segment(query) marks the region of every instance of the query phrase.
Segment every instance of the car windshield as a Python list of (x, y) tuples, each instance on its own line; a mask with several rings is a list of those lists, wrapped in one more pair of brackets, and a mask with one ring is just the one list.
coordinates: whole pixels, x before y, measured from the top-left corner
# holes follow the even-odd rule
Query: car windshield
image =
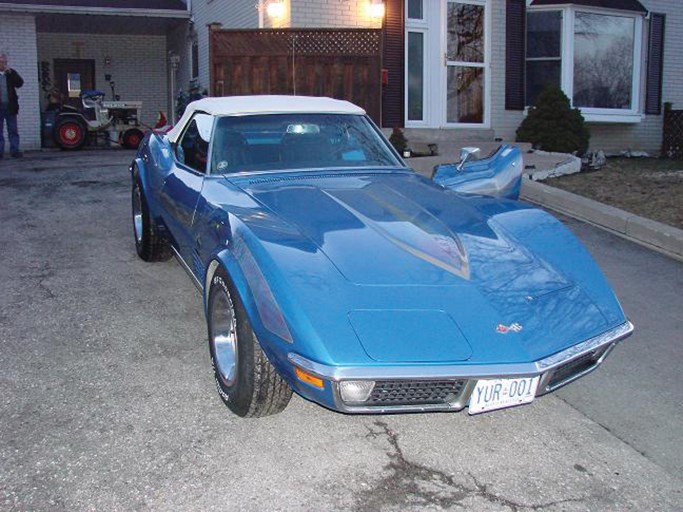
[(339, 114), (270, 114), (247, 116), (224, 116), (217, 120), (213, 136), (211, 172), (219, 174), (254, 171), (274, 171), (290, 169), (369, 167), (395, 167), (403, 164), (368, 119), (361, 115)]

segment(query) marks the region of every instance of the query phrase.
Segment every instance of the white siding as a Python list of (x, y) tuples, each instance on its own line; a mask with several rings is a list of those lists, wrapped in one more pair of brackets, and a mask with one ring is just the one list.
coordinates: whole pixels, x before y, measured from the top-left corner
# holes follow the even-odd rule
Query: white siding
[[(666, 14), (664, 57), (663, 102), (671, 102), (674, 109), (683, 109), (683, 60), (680, 55), (683, 51), (683, 11), (680, 0), (640, 0), (649, 11)], [(646, 115), (640, 123), (628, 124), (611, 123), (607, 124), (587, 123), (591, 133), (590, 148), (594, 150), (601, 149), (612, 155), (626, 149), (647, 151), (652, 154), (658, 154), (661, 148), (663, 116)], [(501, 79), (493, 83), (494, 89), (492, 110), (493, 116), (492, 126), (498, 137), (514, 140), (516, 130), (523, 118), (522, 112), (504, 111), (505, 33), (504, 0), (494, 0), (497, 5), (494, 9), (493, 76)], [(647, 51), (648, 21), (644, 22), (642, 66), (643, 80), (647, 69)], [(643, 110), (646, 85), (642, 82), (639, 107)]]
[(492, 14), (491, 59), (491, 71), (489, 75), (491, 82), (491, 126), (496, 136), (508, 141), (515, 141), (515, 131), (523, 119), (523, 112), (505, 111), (505, 84), (506, 62), (505, 0), (493, 0), (491, 4)]
[[(25, 81), (24, 86), (18, 91), (20, 111), (18, 117), (18, 124), (20, 139), (20, 150), (40, 149), (40, 137), (39, 82), (37, 73), (36, 44), (36, 33), (34, 16), (3, 13), (0, 16), (0, 52), (8, 54), (9, 66), (17, 71)], [(9, 144), (5, 128), (5, 151), (9, 153)]]
[(193, 0), (192, 5), (194, 21), (198, 39), (199, 48), (199, 81), (202, 87), (209, 89), (209, 30), (207, 25), (211, 23), (221, 23), (223, 28), (243, 29), (248, 28), (258, 28), (258, 12), (257, 8), (258, 0)]
[[(54, 73), (54, 59), (91, 59), (95, 61), (95, 87), (107, 94), (106, 99), (110, 99), (111, 91), (104, 74), (110, 74), (116, 85), (116, 93), (122, 100), (143, 101), (141, 121), (153, 125), (159, 110), (164, 111), (169, 117), (167, 56), (166, 43), (166, 36), (132, 35), (68, 34), (62, 33), (39, 33), (37, 37), (38, 43), (38, 61), (49, 61), (51, 69)], [(112, 60), (109, 65), (105, 65), (105, 56)]]

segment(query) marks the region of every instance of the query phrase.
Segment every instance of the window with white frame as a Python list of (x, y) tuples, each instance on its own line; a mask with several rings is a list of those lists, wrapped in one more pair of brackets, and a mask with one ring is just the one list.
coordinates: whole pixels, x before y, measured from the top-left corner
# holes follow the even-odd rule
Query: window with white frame
[(425, 120), (425, 63), (426, 35), (427, 27), (423, 0), (406, 0), (406, 12), (407, 16), (406, 27), (406, 116), (407, 122), (421, 122)]
[(580, 108), (586, 120), (609, 121), (637, 121), (639, 108), (640, 59), (642, 32), (642, 15), (628, 12), (609, 11), (572, 6), (557, 9), (529, 9), (527, 16), (526, 104), (532, 105), (543, 88), (549, 84), (559, 85), (571, 100), (573, 106)]
[(447, 4), (446, 23), (447, 95), (446, 109), (447, 123), (480, 124), (484, 122), (484, 102), (486, 55), (485, 48), (485, 4), (449, 0)]

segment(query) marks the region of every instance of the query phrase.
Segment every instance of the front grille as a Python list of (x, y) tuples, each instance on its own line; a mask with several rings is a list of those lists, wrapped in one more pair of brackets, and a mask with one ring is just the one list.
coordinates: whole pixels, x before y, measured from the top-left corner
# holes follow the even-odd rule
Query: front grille
[(552, 389), (556, 386), (587, 370), (596, 365), (608, 347), (603, 347), (596, 351), (592, 351), (566, 363), (560, 366), (554, 371), (550, 380), (547, 385), (547, 389)]
[(441, 380), (437, 381), (427, 380), (415, 380), (411, 381), (401, 380), (393, 380), (389, 381), (377, 381), (370, 397), (365, 403), (371, 406), (410, 405), (416, 406), (434, 404), (443, 404), (455, 401), (462, 391), (467, 380)]

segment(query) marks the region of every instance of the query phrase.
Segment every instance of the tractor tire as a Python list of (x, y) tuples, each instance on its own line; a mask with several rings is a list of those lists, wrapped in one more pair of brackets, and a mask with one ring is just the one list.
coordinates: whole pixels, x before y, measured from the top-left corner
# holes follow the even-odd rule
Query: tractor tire
[(75, 150), (79, 149), (85, 144), (87, 136), (87, 127), (83, 121), (75, 117), (67, 117), (57, 120), (55, 127), (55, 141), (62, 150)]
[(144, 135), (142, 131), (136, 128), (132, 128), (123, 132), (121, 139), (121, 144), (124, 148), (129, 149), (137, 149), (139, 145), (143, 139)]

